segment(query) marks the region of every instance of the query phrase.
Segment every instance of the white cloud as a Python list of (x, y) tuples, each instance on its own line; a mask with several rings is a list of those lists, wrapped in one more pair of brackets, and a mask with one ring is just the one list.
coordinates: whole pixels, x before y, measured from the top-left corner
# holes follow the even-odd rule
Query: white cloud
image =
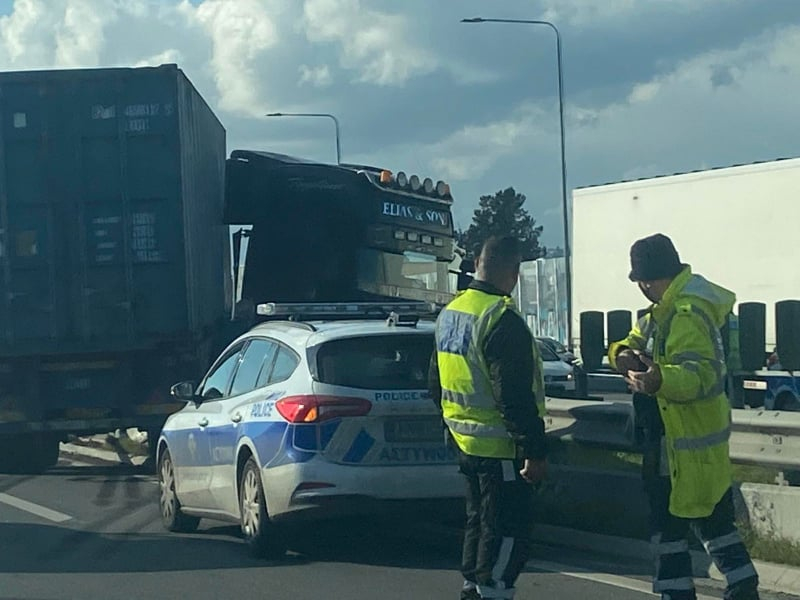
[(138, 61), (134, 65), (134, 67), (157, 66), (164, 64), (181, 64), (183, 61), (183, 55), (179, 50), (172, 48)]
[(328, 65), (322, 65), (317, 67), (313, 67), (306, 65), (301, 65), (299, 68), (300, 78), (299, 82), (301, 85), (308, 83), (315, 87), (325, 87), (331, 84), (333, 80), (333, 78)]
[(62, 20), (57, 27), (55, 37), (56, 43), (55, 64), (60, 67), (78, 67), (86, 65), (94, 65), (99, 63), (99, 57), (105, 43), (104, 29), (109, 23), (117, 18), (117, 12), (109, 2), (93, 0), (72, 0), (66, 3)]
[(317, 43), (335, 43), (341, 46), (340, 62), (342, 67), (358, 71), (357, 81), (384, 85), (401, 85), (413, 77), (432, 72), (440, 65), (435, 56), (409, 39), (410, 20), (402, 15), (381, 12), (365, 7), (360, 0), (306, 0), (303, 13), (305, 32), (308, 40)]
[(649, 82), (636, 84), (628, 97), (628, 102), (632, 104), (640, 102), (646, 102), (653, 99), (659, 91), (660, 85), (658, 81), (651, 81)]
[[(651, 176), (684, 164), (688, 156), (701, 156), (692, 168), (701, 168), (709, 155), (724, 153), (730, 147), (742, 149), (749, 160), (777, 157), (780, 152), (770, 149), (779, 132), (785, 129), (796, 110), (795, 100), (800, 94), (800, 27), (786, 27), (732, 49), (705, 53), (679, 65), (671, 72), (634, 85), (626, 100), (597, 107), (567, 105), (568, 159), (572, 165), (580, 164), (582, 172), (595, 170), (594, 162), (614, 171), (604, 179)], [(425, 150), (434, 165), (455, 181), (476, 181), (506, 157), (522, 152), (540, 156), (553, 152), (558, 146), (558, 132), (551, 107), (526, 102), (517, 107), (511, 116), (493, 122), (467, 126)], [(736, 86), (717, 84), (719, 64), (736, 74)]]
[(543, 12), (543, 19), (556, 22), (565, 21), (580, 26), (595, 25), (601, 21), (607, 22), (637, 16), (641, 16), (647, 11), (653, 12), (664, 9), (683, 12), (700, 10), (711, 4), (720, 4), (724, 0), (570, 0), (542, 0)]
[(536, 137), (546, 133), (542, 128), (542, 124), (547, 118), (547, 113), (541, 107), (527, 104), (522, 106), (510, 118), (480, 125), (471, 125), (466, 127), (429, 148), (425, 152), (431, 155), (431, 164), (449, 180), (460, 181), (477, 179), (487, 172), (501, 158), (518, 152), (527, 145), (533, 143)]
[(280, 40), (274, 17), (282, 11), (284, 3), (277, 0), (205, 0), (195, 8), (187, 0), (183, 0), (178, 9), (193, 23), (202, 27), (211, 38), (212, 47), (211, 68), (219, 95), (219, 105), (221, 109), (256, 116), (264, 113), (268, 106), (265, 98), (260, 95), (261, 83), (256, 63), (265, 51), (275, 47)]

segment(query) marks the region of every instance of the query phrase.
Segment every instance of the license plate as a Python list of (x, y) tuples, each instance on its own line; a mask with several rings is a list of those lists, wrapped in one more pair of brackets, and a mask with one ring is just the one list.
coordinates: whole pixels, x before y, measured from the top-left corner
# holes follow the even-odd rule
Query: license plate
[(763, 381), (744, 380), (743, 385), (744, 389), (755, 390), (767, 390), (767, 383)]
[(440, 442), (444, 439), (443, 434), (443, 426), (440, 418), (426, 418), (424, 419), (399, 419), (386, 422), (384, 428), (385, 438), (386, 442), (392, 443), (421, 442)]

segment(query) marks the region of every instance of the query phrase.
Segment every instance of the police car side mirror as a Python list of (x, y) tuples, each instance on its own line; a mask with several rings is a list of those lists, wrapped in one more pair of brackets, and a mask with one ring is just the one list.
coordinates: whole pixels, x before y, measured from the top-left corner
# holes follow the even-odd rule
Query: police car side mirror
[(188, 402), (194, 402), (197, 400), (195, 383), (190, 381), (183, 381), (172, 386), (170, 392), (172, 397), (176, 398), (178, 400)]

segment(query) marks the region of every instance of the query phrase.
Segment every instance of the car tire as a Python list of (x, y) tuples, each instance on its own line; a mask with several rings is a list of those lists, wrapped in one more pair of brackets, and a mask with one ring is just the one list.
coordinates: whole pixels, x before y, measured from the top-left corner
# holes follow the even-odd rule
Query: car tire
[(174, 467), (169, 450), (165, 449), (159, 460), (158, 477), (160, 489), (159, 505), (162, 523), (168, 531), (177, 532), (191, 532), (196, 530), (201, 518), (187, 515), (183, 512), (175, 490), (175, 482)]
[(267, 509), (260, 472), (258, 465), (253, 457), (249, 457), (243, 468), (239, 484), (240, 526), (242, 533), (251, 555), (258, 558), (276, 559), (284, 556), (286, 549), (286, 544), (278, 529), (270, 520)]

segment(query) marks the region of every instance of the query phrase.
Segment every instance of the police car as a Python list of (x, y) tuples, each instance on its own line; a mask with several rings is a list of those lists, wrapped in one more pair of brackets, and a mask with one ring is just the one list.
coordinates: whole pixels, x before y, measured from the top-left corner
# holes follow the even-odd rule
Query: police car
[[(371, 305), (328, 305), (334, 319), (266, 321), (233, 342), (220, 356), (197, 387), (188, 381), (173, 386), (172, 395), (187, 402), (185, 407), (168, 418), (158, 442), (157, 453), (161, 518), (167, 530), (192, 531), (202, 517), (238, 522), (253, 553), (260, 556), (279, 555), (285, 549), (274, 522), (286, 517), (319, 513), (336, 514), (381, 500), (441, 499), (463, 497), (463, 484), (456, 468), (454, 451), (445, 444), (441, 419), (427, 391), (428, 365), (433, 348), (434, 324), (413, 318), (405, 320), (393, 313), (389, 319), (369, 317)], [(258, 312), (263, 315), (304, 314), (302, 305), (259, 305)], [(354, 320), (342, 320), (342, 312), (356, 314)], [(314, 314), (326, 314), (317, 307)]]

